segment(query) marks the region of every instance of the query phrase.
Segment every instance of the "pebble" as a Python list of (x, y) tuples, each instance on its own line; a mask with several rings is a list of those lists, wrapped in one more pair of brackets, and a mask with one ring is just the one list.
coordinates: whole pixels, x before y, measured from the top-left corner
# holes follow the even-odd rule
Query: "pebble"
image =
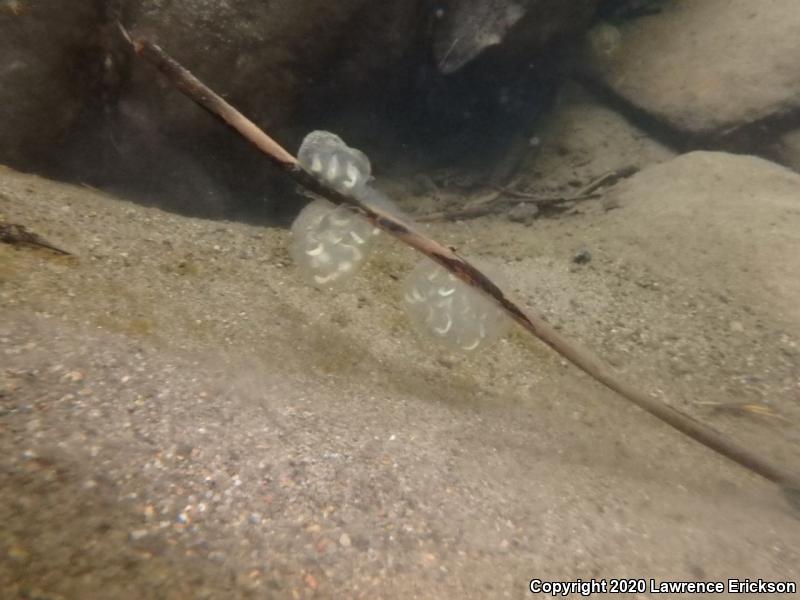
[(519, 203), (508, 211), (506, 215), (509, 221), (530, 225), (539, 215), (539, 209), (534, 203)]
[(148, 535), (148, 530), (144, 529), (137, 529), (139, 530), (134, 530), (129, 533), (129, 537), (131, 541), (136, 541), (140, 540)]
[(350, 537), (347, 533), (344, 533), (340, 536), (339, 540), (339, 544), (344, 547), (350, 547), (352, 543)]
[(586, 264), (591, 261), (592, 257), (591, 253), (588, 248), (582, 247), (584, 248), (579, 249), (577, 253), (572, 257), (572, 262), (576, 264)]

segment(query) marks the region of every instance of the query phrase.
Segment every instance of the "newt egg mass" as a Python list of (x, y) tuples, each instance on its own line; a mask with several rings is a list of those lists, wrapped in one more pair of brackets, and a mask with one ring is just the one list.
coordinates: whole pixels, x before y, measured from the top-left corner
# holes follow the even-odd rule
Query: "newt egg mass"
[[(324, 288), (334, 287), (351, 279), (363, 265), (379, 232), (365, 219), (346, 206), (337, 207), (328, 201), (316, 200), (306, 206), (292, 224), (291, 232), (290, 255), (306, 280), (314, 286)], [(369, 161), (363, 153), (347, 146), (339, 137), (329, 132), (315, 131), (306, 136), (298, 153), (298, 160), (304, 169), (325, 183), (343, 193), (354, 193), (363, 191), (371, 169)]]
[[(408, 276), (403, 285), (403, 304), (415, 329), (454, 350), (471, 351), (486, 346), (506, 333), (511, 321), (493, 301), (468, 285), (428, 258), (423, 258)], [(296, 218), (291, 229), (290, 255), (305, 279), (315, 287), (333, 288), (352, 279), (364, 264), (372, 249), (379, 231), (362, 216), (347, 206), (337, 206), (325, 200), (316, 200), (307, 205)], [(325, 184), (342, 193), (351, 195), (364, 204), (400, 219), (410, 221), (387, 196), (369, 185), (371, 167), (368, 158), (360, 151), (349, 147), (336, 135), (323, 131), (315, 131), (306, 136), (297, 155), (301, 167)]]
[(506, 334), (512, 322), (493, 301), (457, 278), (442, 267), (425, 257), (406, 278), (403, 284), (403, 303), (415, 329), (454, 350), (471, 351), (486, 346)]

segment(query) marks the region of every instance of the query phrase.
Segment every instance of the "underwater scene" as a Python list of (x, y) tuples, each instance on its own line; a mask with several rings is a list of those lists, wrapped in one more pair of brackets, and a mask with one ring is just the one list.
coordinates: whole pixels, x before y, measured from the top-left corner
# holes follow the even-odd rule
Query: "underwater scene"
[(136, 0), (0, 0), (0, 598), (38, 600), (589, 598), (795, 597), (800, 579), (800, 4), (795, 0)]

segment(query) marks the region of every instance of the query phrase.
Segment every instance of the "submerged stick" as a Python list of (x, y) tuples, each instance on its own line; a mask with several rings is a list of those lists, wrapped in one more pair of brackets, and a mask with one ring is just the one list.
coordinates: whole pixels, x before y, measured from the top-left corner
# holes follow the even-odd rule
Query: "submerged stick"
[(373, 224), (435, 261), (464, 282), (490, 297), (515, 321), (565, 358), (602, 384), (679, 431), (757, 474), (785, 488), (795, 503), (800, 497), (800, 479), (794, 474), (727, 438), (708, 426), (652, 397), (619, 379), (612, 369), (589, 350), (563, 336), (534, 311), (523, 309), (505, 295), (501, 289), (479, 270), (451, 249), (417, 231), (414, 226), (377, 207), (363, 204), (356, 199), (327, 187), (301, 168), (296, 158), (156, 45), (146, 40), (131, 40), (123, 28), (122, 33), (131, 43), (136, 53), (159, 69), (169, 80), (193, 101), (227, 124), (256, 146), (298, 183), (313, 192), (335, 203), (353, 206)]
[(42, 248), (49, 250), (57, 254), (65, 256), (73, 256), (70, 252), (52, 244), (37, 234), (29, 230), (24, 226), (10, 223), (0, 222), (0, 242), (16, 245), (24, 245)]

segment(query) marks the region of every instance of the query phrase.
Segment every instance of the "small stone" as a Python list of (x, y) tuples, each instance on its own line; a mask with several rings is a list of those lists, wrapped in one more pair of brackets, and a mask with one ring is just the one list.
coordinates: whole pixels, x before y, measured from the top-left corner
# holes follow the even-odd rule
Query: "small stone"
[(532, 223), (537, 217), (539, 213), (538, 207), (533, 203), (527, 203), (521, 202), (509, 210), (506, 214), (509, 221), (527, 224)]
[(437, 565), (438, 559), (436, 555), (432, 553), (425, 553), (422, 557), (422, 561), (425, 566), (429, 568), (432, 568)]
[(339, 540), (339, 544), (343, 547), (350, 547), (352, 543), (350, 537), (347, 533), (343, 533), (340, 537)]
[(583, 247), (572, 257), (572, 262), (576, 264), (586, 264), (590, 262), (592, 258), (592, 256), (588, 248)]
[(82, 381), (84, 378), (84, 374), (79, 371), (72, 371), (64, 375), (63, 379), (70, 382), (76, 383)]
[(26, 549), (19, 545), (15, 544), (10, 547), (7, 552), (8, 557), (13, 561), (18, 562), (22, 562), (27, 561), (30, 555)]
[(142, 539), (147, 536), (149, 532), (145, 529), (137, 529), (139, 530), (134, 530), (129, 533), (129, 537), (131, 541), (137, 541)]
[(315, 590), (320, 586), (317, 580), (311, 573), (305, 575), (304, 580), (306, 584), (310, 589)]

